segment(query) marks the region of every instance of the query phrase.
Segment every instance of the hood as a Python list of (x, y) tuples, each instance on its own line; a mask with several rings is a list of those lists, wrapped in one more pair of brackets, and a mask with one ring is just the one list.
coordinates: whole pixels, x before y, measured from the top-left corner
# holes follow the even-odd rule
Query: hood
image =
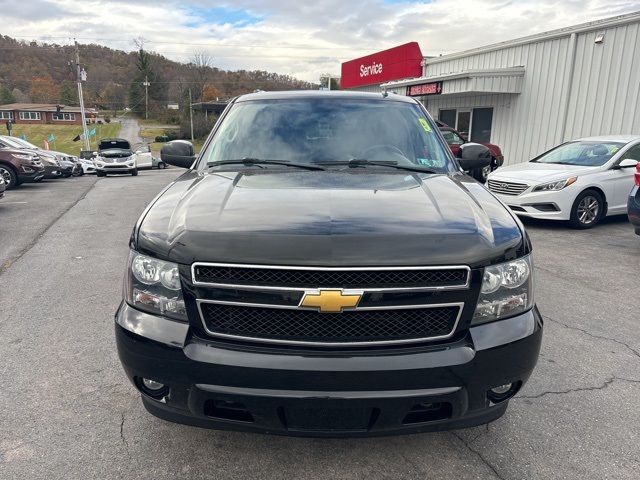
[(130, 150), (124, 149), (106, 149), (108, 150), (103, 150), (99, 152), (99, 156), (105, 158), (123, 159), (131, 156), (134, 153)]
[(98, 147), (98, 151), (112, 149), (131, 150), (131, 146), (129, 142), (125, 139), (117, 138), (113, 138), (111, 139), (103, 139), (99, 141)]
[(141, 220), (133, 246), (142, 252), (187, 265), (195, 261), (319, 266), (482, 265), (500, 260), (526, 247), (518, 224), (510, 212), (482, 186), (464, 175), (385, 174), (321, 172), (255, 173), (222, 172), (209, 174), (187, 172), (160, 195)]
[(494, 180), (508, 180), (524, 182), (532, 185), (549, 181), (560, 180), (569, 177), (594, 172), (602, 167), (591, 167), (557, 164), (530, 162), (526, 162), (514, 165), (504, 166), (496, 170), (489, 175), (489, 179)]

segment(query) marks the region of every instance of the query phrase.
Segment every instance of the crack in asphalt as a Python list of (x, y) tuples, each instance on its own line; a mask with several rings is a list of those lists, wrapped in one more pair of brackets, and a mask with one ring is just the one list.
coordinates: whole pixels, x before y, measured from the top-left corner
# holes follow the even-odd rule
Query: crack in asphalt
[(613, 383), (617, 381), (625, 382), (635, 384), (640, 384), (640, 380), (629, 379), (627, 378), (614, 376), (605, 380), (602, 385), (587, 387), (581, 387), (559, 391), (547, 391), (534, 395), (520, 395), (513, 398), (513, 400), (528, 399), (536, 399), (541, 398), (547, 395), (561, 395), (578, 392), (602, 390), (608, 388)]
[(582, 328), (569, 325), (565, 323), (545, 315), (541, 315), (544, 319), (558, 324), (568, 329), (576, 330), (581, 332), (593, 338), (607, 340), (613, 342), (622, 346), (629, 350), (632, 354), (639, 358), (640, 358), (640, 352), (632, 347), (628, 344), (617, 339), (605, 336), (592, 333)]
[[(469, 444), (472, 442), (466, 442), (457, 432), (451, 431), (453, 432), (449, 432), (462, 443), (468, 450), (476, 455), (481, 461), (484, 464), (491, 470), (498, 479), (502, 480), (506, 480), (488, 460), (482, 454), (482, 453), (475, 449)], [(476, 439), (480, 437), (478, 436)]]
[(85, 199), (88, 194), (94, 187), (97, 181), (91, 184), (79, 197), (55, 217), (39, 232), (37, 234), (31, 242), (30, 242), (12, 258), (10, 258), (0, 265), (0, 275), (4, 274), (10, 267), (18, 261), (34, 247), (37, 245), (40, 240), (59, 220), (81, 201)]

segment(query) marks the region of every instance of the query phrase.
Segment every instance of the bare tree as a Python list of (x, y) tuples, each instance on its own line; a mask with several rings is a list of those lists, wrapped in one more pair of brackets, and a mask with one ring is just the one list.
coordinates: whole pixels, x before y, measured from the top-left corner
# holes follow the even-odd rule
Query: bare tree
[(204, 89), (206, 85), (210, 80), (213, 69), (213, 59), (206, 51), (195, 51), (192, 57), (189, 66), (191, 73), (191, 78), (193, 101), (200, 100), (203, 98)]

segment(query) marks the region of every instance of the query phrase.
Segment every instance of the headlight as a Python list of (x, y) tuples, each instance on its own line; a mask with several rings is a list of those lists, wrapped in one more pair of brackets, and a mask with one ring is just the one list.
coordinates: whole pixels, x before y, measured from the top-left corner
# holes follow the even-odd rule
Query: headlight
[(22, 160), (27, 160), (34, 161), (35, 159), (32, 155), (28, 154), (26, 154), (12, 153), (13, 157)]
[(558, 181), (548, 183), (539, 185), (534, 187), (532, 191), (555, 191), (560, 190), (574, 183), (577, 179), (577, 177), (570, 177), (570, 178)]
[(152, 313), (180, 320), (187, 320), (185, 305), (182, 294), (179, 270), (177, 264), (160, 260), (132, 251), (129, 256), (125, 286), (125, 296), (127, 303), (136, 308)]
[(481, 291), (471, 325), (492, 321), (522, 313), (533, 307), (533, 268), (531, 256), (529, 255), (519, 259), (497, 265), (490, 266), (485, 268), (482, 284)]

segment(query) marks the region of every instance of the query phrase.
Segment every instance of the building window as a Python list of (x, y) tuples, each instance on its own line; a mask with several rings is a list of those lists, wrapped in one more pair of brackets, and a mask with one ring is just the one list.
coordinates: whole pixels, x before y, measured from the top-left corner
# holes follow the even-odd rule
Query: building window
[(39, 112), (20, 112), (18, 117), (22, 120), (40, 120), (41, 118), (41, 113)]
[(11, 111), (0, 111), (0, 119), (3, 120), (11, 120), (13, 119), (13, 115)]
[(52, 119), (55, 121), (75, 121), (75, 113), (61, 113), (57, 112), (52, 114)]
[(475, 108), (473, 111), (473, 116), (471, 126), (471, 136), (470, 138), (472, 142), (486, 143), (490, 142), (492, 126), (493, 108)]
[(488, 108), (458, 109), (443, 109), (439, 110), (439, 121), (455, 129), (466, 138), (473, 142), (486, 143), (490, 142), (492, 126), (493, 112), (493, 108), (489, 107)]
[(439, 120), (443, 123), (455, 129), (456, 117), (456, 109), (447, 109), (445, 110), (439, 110)]

